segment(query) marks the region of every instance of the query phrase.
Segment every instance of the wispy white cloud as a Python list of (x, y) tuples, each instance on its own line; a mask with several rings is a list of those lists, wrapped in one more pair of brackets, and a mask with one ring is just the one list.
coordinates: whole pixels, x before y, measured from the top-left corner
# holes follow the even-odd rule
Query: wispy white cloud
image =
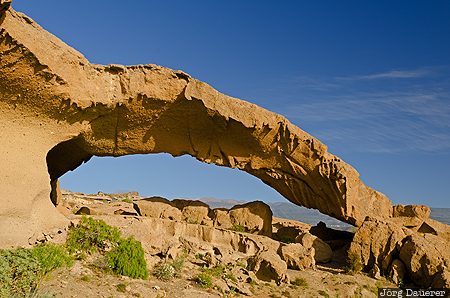
[[(285, 115), (293, 122), (332, 147), (343, 148), (350, 151), (367, 152), (390, 152), (421, 151), (434, 152), (450, 150), (450, 74), (445, 74), (433, 80), (421, 80), (413, 83), (391, 84), (387, 85), (382, 82), (372, 85), (368, 88), (364, 82), (355, 80), (350, 85), (330, 88), (334, 82), (332, 78), (324, 79), (324, 88), (322, 92), (307, 93), (304, 88), (293, 89), (292, 95), (296, 95), (297, 101), (292, 96), (282, 105), (278, 105), (276, 111)], [(383, 74), (376, 74), (380, 77), (397, 76), (412, 77), (420, 74), (387, 72)], [(321, 86), (321, 80), (315, 79), (314, 84)]]
[(387, 79), (406, 79), (419, 78), (427, 76), (433, 73), (430, 69), (417, 69), (415, 70), (392, 70), (385, 72), (371, 74), (346, 77), (338, 78), (345, 80), (366, 80)]

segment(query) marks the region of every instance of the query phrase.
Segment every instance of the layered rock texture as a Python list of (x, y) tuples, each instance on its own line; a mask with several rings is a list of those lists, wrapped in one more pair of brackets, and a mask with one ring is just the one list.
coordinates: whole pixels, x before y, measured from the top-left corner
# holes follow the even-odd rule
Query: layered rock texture
[(188, 154), (203, 162), (239, 169), (257, 177), (295, 204), (317, 209), (326, 214), (355, 225), (360, 225), (368, 214), (384, 218), (392, 216), (392, 205), (385, 196), (362, 183), (356, 170), (337, 157), (327, 152), (326, 146), (281, 116), (250, 103), (221, 94), (210, 86), (193, 78), (186, 73), (154, 65), (123, 66), (119, 65), (93, 65), (77, 51), (43, 29), (30, 18), (13, 10), (7, 1), (1, 0), (0, 12), (0, 151), (2, 170), (0, 174), (0, 246), (24, 243), (36, 233), (63, 225), (65, 220), (53, 207), (50, 200), (58, 202), (57, 179), (68, 171), (73, 170), (93, 156), (119, 156), (123, 155), (166, 152), (176, 156)]
[(385, 276), (389, 276), (394, 282), (411, 282), (422, 287), (432, 287), (437, 288), (450, 287), (450, 227), (446, 225), (428, 218), (430, 211), (426, 206), (405, 206), (399, 205), (394, 207), (394, 217), (390, 219), (380, 219), (368, 217), (356, 232), (348, 253), (360, 260), (365, 271), (378, 272)]

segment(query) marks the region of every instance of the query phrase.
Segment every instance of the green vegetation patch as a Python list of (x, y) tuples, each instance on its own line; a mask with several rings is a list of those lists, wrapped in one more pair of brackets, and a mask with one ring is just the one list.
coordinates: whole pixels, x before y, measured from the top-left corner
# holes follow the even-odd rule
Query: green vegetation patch
[(49, 272), (57, 268), (65, 266), (71, 266), (73, 263), (73, 258), (67, 253), (63, 247), (53, 244), (42, 244), (30, 249), (23, 249), (23, 248), (8, 250), (0, 250), (0, 297), (30, 297), (34, 295), (42, 278)]
[[(114, 273), (131, 277), (147, 279), (148, 275), (147, 266), (144, 256), (144, 251), (140, 242), (132, 238), (123, 239), (117, 228), (109, 226), (103, 220), (97, 220), (87, 217), (82, 217), (80, 223), (69, 230), (68, 236), (65, 246), (48, 243), (38, 245), (30, 249), (20, 248), (16, 249), (0, 250), (0, 297), (34, 297), (42, 279), (46, 274), (58, 268), (66, 266), (73, 266), (74, 256), (79, 257), (99, 252), (110, 268)], [(90, 277), (85, 276), (82, 280), (89, 281)], [(183, 264), (175, 264), (178, 269)]]
[(184, 266), (186, 258), (186, 254), (182, 254), (182, 255), (178, 257), (171, 261), (165, 261), (161, 262), (154, 267), (153, 274), (155, 277), (163, 281), (169, 281), (175, 277), (179, 275)]
[(109, 226), (103, 220), (96, 220), (90, 217), (82, 216), (80, 223), (76, 226), (71, 228), (69, 231), (66, 243), (67, 250), (71, 253), (75, 254), (79, 257), (83, 257), (86, 253), (91, 254), (97, 252), (104, 252), (106, 248), (117, 245), (121, 238), (121, 234), (117, 228)]
[(359, 272), (363, 269), (363, 265), (358, 254), (354, 253), (350, 253), (348, 254), (347, 263), (347, 267), (345, 268), (348, 273), (354, 274)]
[(298, 278), (298, 277), (296, 278), (290, 282), (290, 283), (295, 286), (306, 287), (304, 288), (308, 287), (308, 285), (307, 281), (303, 278)]
[(232, 226), (231, 230), (238, 232), (247, 232), (247, 230), (244, 226), (237, 224), (236, 224)]
[(215, 277), (222, 277), (225, 272), (225, 268), (223, 265), (219, 264), (212, 268), (203, 268), (202, 270), (203, 272)]
[(212, 276), (207, 272), (200, 272), (195, 278), (195, 280), (201, 287), (206, 288), (211, 288), (213, 284), (212, 280)]
[(71, 267), (74, 262), (74, 258), (67, 251), (63, 246), (58, 245), (51, 243), (45, 243), (47, 244), (42, 244), (35, 247), (31, 250), (32, 255), (38, 260), (42, 270), (43, 274), (47, 274), (55, 269), (62, 267)]
[(144, 251), (140, 242), (131, 237), (129, 238), (120, 240), (117, 246), (114, 247), (111, 251), (107, 252), (105, 256), (107, 260), (108, 264), (112, 271), (119, 275), (128, 276), (132, 278), (148, 279), (148, 272), (147, 265), (145, 260)]

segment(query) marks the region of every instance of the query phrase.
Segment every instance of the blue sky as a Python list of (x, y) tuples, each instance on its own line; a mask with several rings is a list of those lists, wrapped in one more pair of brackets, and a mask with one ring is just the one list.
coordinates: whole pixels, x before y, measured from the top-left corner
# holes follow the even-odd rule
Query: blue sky
[[(450, 1), (250, 1), (78, 1), (74, 2), (50, 0), (33, 1), (15, 0), (12, 7), (29, 15), (44, 27), (84, 54), (91, 62), (104, 64), (117, 63), (129, 65), (134, 64), (153, 63), (184, 71), (212, 85), (221, 92), (247, 100), (284, 115), (293, 122), (328, 145), (330, 151), (354, 166), (367, 184), (386, 194), (396, 203), (426, 204), (435, 207), (450, 207)], [(96, 158), (61, 179), (63, 187), (84, 192), (137, 190), (146, 195), (159, 195), (169, 197), (212, 197), (245, 200), (282, 200), (281, 196), (250, 175), (234, 170), (202, 164), (189, 157), (173, 158), (165, 154), (115, 158)]]

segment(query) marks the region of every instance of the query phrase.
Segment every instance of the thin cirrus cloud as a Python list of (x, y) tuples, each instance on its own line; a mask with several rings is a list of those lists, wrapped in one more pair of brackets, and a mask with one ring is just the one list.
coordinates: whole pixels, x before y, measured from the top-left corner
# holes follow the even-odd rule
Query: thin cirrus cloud
[[(278, 106), (277, 111), (285, 115), (293, 122), (332, 147), (345, 148), (350, 151), (363, 152), (377, 152), (390, 153), (410, 151), (435, 152), (450, 149), (450, 73), (439, 73), (428, 70), (406, 71), (397, 70), (363, 76), (354, 77), (346, 82), (339, 78), (320, 79), (316, 78), (297, 78), (297, 85), (291, 85), (291, 92), (296, 98), (292, 96), (285, 101), (286, 105)], [(402, 83), (386, 83), (382, 80), (376, 82), (376, 78), (403, 78)], [(430, 80), (423, 78), (433, 73), (434, 77)], [(367, 80), (375, 81), (368, 85)]]
[(393, 70), (385, 72), (371, 74), (365, 75), (359, 75), (347, 77), (342, 77), (338, 79), (345, 80), (365, 80), (388, 79), (406, 79), (419, 78), (427, 76), (434, 72), (430, 69), (418, 69), (414, 70)]

